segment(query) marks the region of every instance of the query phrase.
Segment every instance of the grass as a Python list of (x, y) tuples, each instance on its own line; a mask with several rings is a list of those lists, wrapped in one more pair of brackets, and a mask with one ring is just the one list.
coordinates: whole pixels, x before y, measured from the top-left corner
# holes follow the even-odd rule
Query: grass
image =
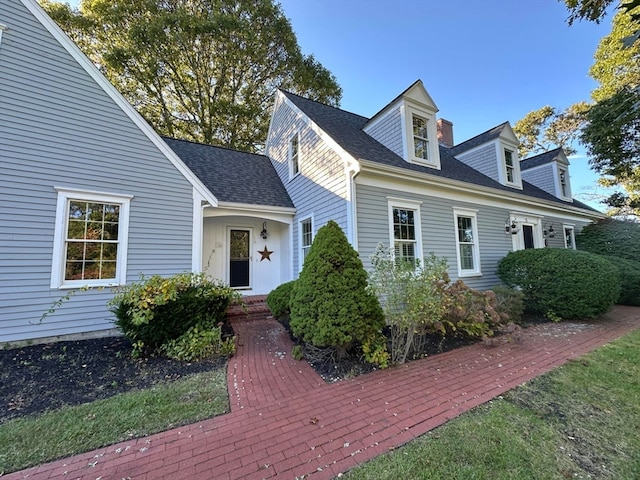
[(32, 466), (133, 438), (140, 437), (182, 425), (195, 422), (227, 412), (229, 408), (225, 369), (191, 375), (175, 382), (159, 385), (145, 390), (133, 391), (95, 402), (48, 412), (36, 417), (29, 417), (12, 420), (0, 425), (0, 475)]
[(397, 450), (376, 458), (344, 475), (350, 480), (367, 479), (505, 479), (640, 479), (640, 331), (636, 331), (618, 340), (509, 392), (505, 395), (457, 418)]

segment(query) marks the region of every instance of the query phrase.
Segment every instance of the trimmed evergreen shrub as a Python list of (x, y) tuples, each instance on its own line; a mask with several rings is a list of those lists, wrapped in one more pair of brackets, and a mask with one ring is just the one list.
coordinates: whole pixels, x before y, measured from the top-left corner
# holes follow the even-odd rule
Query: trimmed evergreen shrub
[(319, 229), (306, 258), (300, 275), (293, 288), (291, 304), (290, 323), (292, 333), (305, 342), (318, 347), (336, 346), (338, 357), (344, 356), (350, 347), (369, 341), (377, 336), (384, 326), (383, 313), (376, 297), (367, 290), (367, 275), (358, 254), (351, 246), (338, 224), (334, 221), (329, 221), (326, 225)]
[(291, 298), (295, 281), (295, 280), (281, 284), (269, 293), (266, 299), (267, 304), (272, 313), (276, 318), (280, 318), (290, 314), (291, 306)]
[(109, 302), (110, 309), (116, 317), (115, 323), (132, 342), (135, 355), (157, 353), (165, 343), (179, 338), (197, 324), (203, 328), (211, 328), (225, 320), (226, 310), (232, 301), (239, 301), (241, 297), (236, 291), (218, 281), (209, 279), (204, 274), (185, 273), (166, 278), (156, 275), (146, 278), (142, 276), (140, 281), (131, 283), (117, 289), (115, 296)]
[(576, 246), (579, 250), (583, 250), (598, 254), (620, 257), (640, 263), (640, 223), (636, 223), (629, 221), (623, 221), (610, 218), (606, 218), (585, 226), (580, 233), (576, 234)]
[(620, 289), (617, 270), (603, 257), (587, 252), (568, 249), (549, 249), (530, 249), (511, 252), (499, 262), (497, 273), (503, 282), (511, 288), (520, 288), (523, 292), (527, 309), (554, 319), (591, 318), (606, 312), (612, 307), (618, 297)]
[(615, 256), (603, 256), (614, 265), (618, 272), (620, 283), (620, 295), (616, 303), (623, 305), (640, 306), (640, 262), (638, 262)]

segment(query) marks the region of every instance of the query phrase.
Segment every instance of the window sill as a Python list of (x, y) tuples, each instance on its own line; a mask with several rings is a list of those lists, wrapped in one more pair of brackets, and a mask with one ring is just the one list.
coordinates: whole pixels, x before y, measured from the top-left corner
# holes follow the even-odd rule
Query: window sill
[(77, 290), (100, 289), (117, 287), (125, 285), (125, 282), (112, 281), (106, 282), (108, 281), (90, 282), (85, 281), (83, 282), (69, 282), (61, 284), (57, 286), (52, 286), (53, 289), (64, 290), (69, 290), (73, 289)]
[(470, 272), (464, 271), (466, 272), (460, 272), (459, 270), (458, 275), (458, 277), (461, 278), (481, 277), (483, 276), (482, 273), (483, 272)]

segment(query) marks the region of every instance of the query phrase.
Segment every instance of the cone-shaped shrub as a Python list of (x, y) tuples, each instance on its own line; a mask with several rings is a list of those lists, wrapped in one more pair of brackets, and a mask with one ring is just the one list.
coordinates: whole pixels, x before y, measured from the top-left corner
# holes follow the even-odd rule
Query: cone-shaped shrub
[(355, 344), (363, 343), (380, 331), (384, 325), (384, 317), (377, 298), (367, 290), (367, 274), (357, 253), (351, 246), (338, 224), (330, 220), (328, 224), (319, 229), (304, 263), (303, 269), (294, 285), (291, 303), (290, 325), (293, 333), (307, 343), (320, 347), (335, 346), (340, 354), (346, 353), (347, 349)]

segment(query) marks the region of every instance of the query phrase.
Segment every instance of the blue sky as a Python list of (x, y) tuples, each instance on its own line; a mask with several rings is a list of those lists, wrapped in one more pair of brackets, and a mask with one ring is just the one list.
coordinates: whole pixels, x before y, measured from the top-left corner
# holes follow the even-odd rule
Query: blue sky
[[(505, 121), (510, 121), (512, 125), (530, 111), (548, 104), (562, 109), (578, 101), (590, 99), (590, 92), (597, 84), (587, 75), (599, 40), (610, 32), (611, 14), (599, 25), (589, 22), (577, 22), (570, 28), (566, 22), (567, 11), (562, 2), (551, 0), (280, 0), (285, 15), (290, 19), (303, 53), (311, 54), (335, 75), (343, 90), (341, 108), (365, 116), (372, 116), (417, 79), (421, 79), (439, 108), (439, 116), (453, 122), (455, 143), (459, 143)], [(598, 176), (589, 169), (584, 151), (571, 160), (571, 179), (574, 195), (587, 200), (579, 194), (594, 184)]]

